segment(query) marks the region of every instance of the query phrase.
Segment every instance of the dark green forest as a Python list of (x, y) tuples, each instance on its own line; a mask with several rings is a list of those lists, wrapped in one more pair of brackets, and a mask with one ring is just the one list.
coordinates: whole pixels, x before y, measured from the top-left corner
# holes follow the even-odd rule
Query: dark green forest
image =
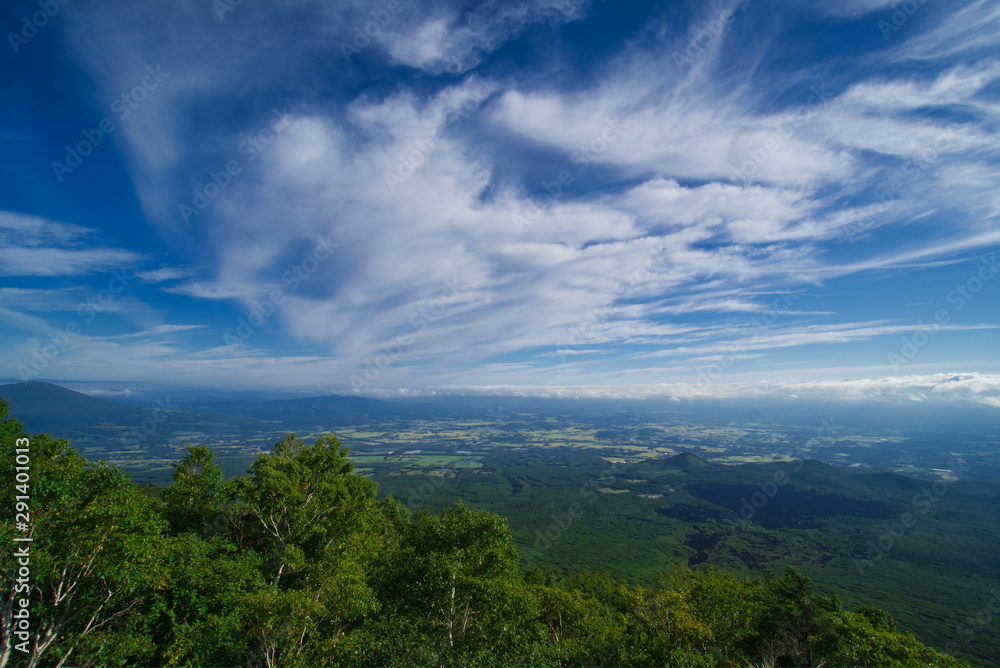
[[(871, 605), (884, 609), (923, 642), (977, 666), (996, 666), (1000, 660), (1000, 637), (994, 632), (999, 602), (1000, 489), (996, 484), (965, 478), (963, 465), (947, 476), (948, 484), (886, 472), (842, 467), (805, 459), (761, 464), (717, 465), (686, 453), (625, 464), (610, 463), (594, 448), (490, 447), (474, 454), (483, 456), (481, 468), (453, 466), (435, 477), (416, 462), (360, 458), (361, 471), (379, 483), (379, 496), (392, 495), (414, 510), (440, 511), (460, 501), (506, 518), (522, 555), (522, 564), (569, 576), (580, 570), (605, 572), (635, 584), (653, 585), (666, 562), (701, 568), (711, 565), (744, 575), (779, 574), (793, 564), (825, 593), (838, 595), (848, 608)], [(744, 502), (769, 492), (774, 495), (749, 517)], [(900, 537), (898, 524), (908, 511), (917, 519)], [(875, 541), (888, 550), (872, 554)]]
[[(190, 445), (166, 489), (142, 488), (116, 467), (84, 459), (66, 440), (25, 433), (0, 399), (0, 463), (13, 481), (19, 448), (28, 450), (29, 494), (10, 483), (3, 485), (2, 616), (0, 665), (273, 666), (499, 665), (870, 666), (960, 665), (901, 630), (889, 614), (871, 605), (848, 610), (837, 597), (823, 594), (799, 571), (751, 576), (716, 567), (664, 563), (653, 584), (637, 584), (600, 572), (557, 573), (525, 568), (505, 518), (458, 502), (441, 510), (412, 512), (391, 496), (379, 498), (376, 482), (355, 473), (346, 448), (331, 434), (308, 444), (291, 434), (256, 459), (247, 473), (226, 481), (209, 448)], [(13, 551), (30, 549), (28, 591), (17, 588), (21, 562)], [(14, 515), (19, 496), (29, 496), (30, 530), (17, 525)], [(22, 642), (17, 623), (27, 616), (28, 644)]]

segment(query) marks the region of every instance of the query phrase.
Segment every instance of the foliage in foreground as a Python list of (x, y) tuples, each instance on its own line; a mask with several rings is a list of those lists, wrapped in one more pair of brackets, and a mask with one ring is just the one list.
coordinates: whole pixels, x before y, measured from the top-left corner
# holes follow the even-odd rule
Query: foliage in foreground
[[(248, 473), (226, 483), (210, 449), (193, 445), (176, 468), (173, 484), (160, 494), (145, 495), (116, 467), (86, 462), (66, 441), (30, 436), (32, 528), (31, 640), (27, 654), (14, 649), (12, 618), (17, 559), (5, 558), (0, 565), (0, 665), (290, 666), (475, 665), (897, 666), (958, 664), (899, 630), (888, 614), (876, 608), (844, 609), (836, 598), (816, 594), (810, 581), (791, 568), (782, 577), (744, 578), (724, 570), (669, 567), (654, 587), (638, 587), (603, 574), (578, 574), (571, 579), (519, 568), (520, 556), (503, 518), (459, 504), (436, 514), (412, 514), (391, 498), (377, 500), (375, 483), (354, 473), (345, 449), (333, 435), (320, 436), (311, 446), (290, 434), (269, 453), (260, 455)], [(0, 399), (0, 467), (13, 472), (15, 440), (26, 436)], [(17, 533), (11, 517), (4, 518), (0, 539), (8, 547)], [(4, 485), (0, 497), (3, 507), (14, 508), (14, 485)]]

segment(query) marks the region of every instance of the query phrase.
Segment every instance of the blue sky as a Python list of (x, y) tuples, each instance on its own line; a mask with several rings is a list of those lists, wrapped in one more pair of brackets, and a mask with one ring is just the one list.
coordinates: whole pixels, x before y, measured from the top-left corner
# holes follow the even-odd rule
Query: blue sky
[(435, 390), (606, 396), (803, 396), (948, 398), (1000, 406), (999, 283), (1000, 193), (1000, 7), (990, 1), (726, 0), (719, 2), (420, 2), (212, 1), (19, 1), (4, 3), (0, 119), (0, 377), (71, 382), (121, 391), (157, 385), (279, 389), (389, 396)]

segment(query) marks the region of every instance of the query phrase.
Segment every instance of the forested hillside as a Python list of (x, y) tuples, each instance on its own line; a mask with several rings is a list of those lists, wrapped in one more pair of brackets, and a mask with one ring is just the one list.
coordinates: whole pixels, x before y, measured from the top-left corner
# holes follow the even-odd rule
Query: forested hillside
[[(558, 576), (535, 570), (521, 572), (519, 551), (503, 517), (457, 504), (435, 513), (412, 513), (391, 497), (378, 500), (375, 482), (354, 473), (345, 449), (334, 436), (319, 437), (311, 446), (292, 434), (258, 457), (247, 474), (225, 482), (211, 450), (193, 445), (176, 469), (173, 484), (161, 492), (137, 487), (117, 468), (84, 460), (66, 441), (27, 435), (0, 400), (0, 462), (10, 481), (20, 465), (31, 479), (28, 488), (2, 485), (4, 519), (1, 538), (8, 550), (2, 562), (1, 665), (347, 666), (416, 665), (652, 665), (883, 666), (958, 665), (952, 658), (925, 646), (899, 628), (886, 612), (869, 606), (850, 611), (791, 568), (781, 577), (748, 578), (720, 569), (692, 570), (666, 563), (656, 585), (640, 587), (597, 572)], [(14, 511), (31, 515), (25, 527)]]

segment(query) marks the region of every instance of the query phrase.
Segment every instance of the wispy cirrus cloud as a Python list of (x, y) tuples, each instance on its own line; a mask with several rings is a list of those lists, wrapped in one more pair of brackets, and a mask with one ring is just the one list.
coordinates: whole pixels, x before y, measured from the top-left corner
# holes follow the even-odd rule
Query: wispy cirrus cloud
[(102, 247), (96, 244), (96, 230), (72, 224), (49, 220), (41, 217), (0, 211), (0, 276), (72, 276), (92, 273), (127, 264), (135, 263), (141, 256), (136, 253), (121, 249)]
[(554, 31), (564, 23), (578, 19), (585, 15), (589, 0), (543, 0), (535, 2), (489, 0), (468, 11), (445, 7), (431, 8), (423, 7), (421, 12), (426, 18), (404, 22), (401, 30), (390, 30), (386, 43), (387, 53), (397, 62), (436, 74), (446, 72), (454, 74), (465, 73), (480, 63), (483, 58), (533, 24), (543, 23)]
[[(763, 334), (752, 330), (744, 336), (696, 346), (679, 346), (663, 350), (640, 354), (638, 358), (647, 358), (712, 353), (730, 353), (736, 346), (740, 350), (766, 350), (779, 348), (814, 345), (831, 345), (872, 339), (877, 337), (926, 332), (927, 325), (920, 324), (892, 325), (874, 322), (870, 323), (841, 323), (834, 325), (818, 325), (776, 328)], [(956, 325), (934, 324), (934, 332), (991, 330), (1000, 329), (1000, 324)]]
[[(106, 99), (129, 90), (149, 63), (163, 63), (171, 78), (116, 131), (124, 171), (149, 224), (148, 246), (166, 248), (157, 261), (101, 244), (92, 228), (11, 214), (0, 220), (0, 274), (45, 277), (81, 275), (126, 260), (163, 310), (132, 321), (120, 339), (84, 338), (56, 362), (91, 371), (124, 359), (146, 370), (164, 370), (157, 355), (171, 355), (185, 380), (206, 373), (271, 383), (266, 369), (282, 368), (289, 379), (320, 372), (336, 388), (398, 336), (411, 341), (378, 382), (411, 388), (434, 383), (634, 383), (654, 377), (681, 378), (740, 338), (742, 323), (768, 311), (770, 300), (783, 291), (802, 297), (738, 356), (746, 367), (762, 373), (815, 356), (861, 357), (865, 342), (898, 340), (922, 314), (905, 305), (929, 301), (966, 278), (971, 260), (998, 247), (995, 126), (1000, 62), (987, 48), (995, 38), (972, 24), (993, 25), (995, 7), (973, 0), (946, 7), (926, 5), (891, 41), (851, 40), (824, 54), (795, 30), (797, 22), (878, 37), (877, 20), (894, 6), (880, 0), (847, 0), (831, 3), (689, 3), (641, 8), (579, 2), (410, 3), (346, 66), (340, 44), (372, 18), (372, 7), (360, 1), (325, 5), (297, 0), (237, 7), (223, 22), (197, 1), (131, 4), (100, 0), (65, 17), (74, 52)], [(969, 342), (997, 325), (980, 299), (943, 331)], [(3, 292), (11, 309), (54, 310), (62, 301), (33, 284)], [(268, 314), (238, 346), (221, 345), (222, 336), (257, 309)], [(192, 224), (182, 224), (177, 207), (214, 183), (218, 188)], [(330, 258), (307, 266), (319, 238), (340, 244)], [(261, 134), (276, 107), (288, 122), (280, 133)], [(671, 59), (707, 29), (686, 65)], [(711, 28), (723, 9), (738, 6), (731, 19)], [(969, 47), (950, 48), (946, 40), (962, 34)], [(907, 288), (915, 271), (935, 278)], [(104, 35), (102, 49), (92, 48), (92, 34)]]
[(69, 289), (49, 289), (13, 288), (5, 287), (0, 289), (0, 306), (28, 311), (44, 312), (49, 311), (73, 311), (79, 306), (84, 296), (84, 289), (80, 287)]
[(691, 384), (671, 383), (625, 386), (590, 386), (584, 385), (562, 386), (437, 386), (423, 391), (408, 389), (390, 389), (373, 393), (385, 398), (417, 396), (433, 393), (438, 396), (450, 394), (507, 397), (537, 397), (563, 399), (707, 399), (857, 401), (877, 401), (908, 405), (969, 403), (1000, 409), (1000, 376), (975, 373), (941, 373), (926, 375), (888, 376), (860, 379), (716, 384), (707, 386)]
[(136, 277), (141, 281), (145, 283), (157, 284), (189, 277), (193, 274), (189, 269), (177, 267), (161, 267), (156, 269), (143, 270), (136, 272)]

